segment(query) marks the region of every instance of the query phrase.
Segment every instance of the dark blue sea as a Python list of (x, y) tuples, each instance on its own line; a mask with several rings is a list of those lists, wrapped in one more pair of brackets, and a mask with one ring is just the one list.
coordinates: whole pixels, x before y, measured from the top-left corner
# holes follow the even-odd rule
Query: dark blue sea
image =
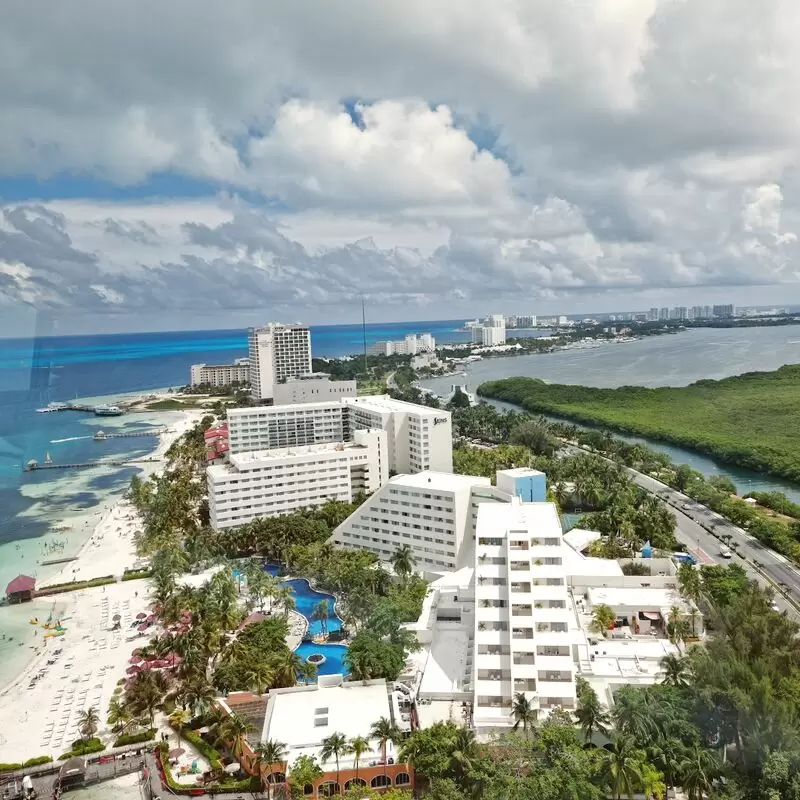
[[(111, 492), (125, 488), (135, 470), (131, 468), (110, 469), (90, 479), (80, 479), (76, 472), (56, 471), (23, 472), (23, 466), (30, 459), (43, 460), (47, 452), (56, 463), (80, 462), (115, 456), (130, 458), (150, 453), (156, 445), (155, 438), (122, 439), (94, 442), (91, 434), (104, 424), (103, 420), (73, 412), (39, 414), (36, 409), (54, 401), (69, 401), (77, 398), (114, 396), (188, 384), (190, 364), (199, 363), (224, 363), (247, 355), (246, 330), (227, 330), (41, 337), (34, 339), (0, 339), (0, 543), (41, 536), (55, 520), (82, 511), (88, 511)], [(460, 330), (464, 320), (371, 324), (366, 327), (367, 345), (383, 339), (399, 339), (409, 333), (431, 332), (439, 342), (468, 341), (469, 334)], [(362, 325), (311, 327), (313, 356), (335, 357), (363, 352)], [(124, 430), (143, 429), (168, 420), (169, 414), (143, 415), (113, 421)]]

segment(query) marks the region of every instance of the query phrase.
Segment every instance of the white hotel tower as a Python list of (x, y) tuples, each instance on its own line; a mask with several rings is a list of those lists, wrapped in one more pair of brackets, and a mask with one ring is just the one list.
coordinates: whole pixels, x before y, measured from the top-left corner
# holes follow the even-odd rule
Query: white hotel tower
[(289, 378), (311, 373), (312, 369), (310, 329), (299, 325), (285, 325), (278, 323), (271, 323), (265, 327), (248, 329), (248, 350), (250, 370), (251, 393), (254, 400), (273, 400), (275, 392), (275, 386)]

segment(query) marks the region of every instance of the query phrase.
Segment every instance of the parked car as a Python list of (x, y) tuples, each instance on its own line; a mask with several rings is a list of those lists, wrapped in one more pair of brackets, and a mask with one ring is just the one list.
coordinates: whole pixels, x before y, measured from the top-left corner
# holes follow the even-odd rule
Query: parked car
[(732, 558), (732, 554), (731, 550), (726, 547), (722, 546), (720, 550), (720, 556), (726, 559), (728, 559)]

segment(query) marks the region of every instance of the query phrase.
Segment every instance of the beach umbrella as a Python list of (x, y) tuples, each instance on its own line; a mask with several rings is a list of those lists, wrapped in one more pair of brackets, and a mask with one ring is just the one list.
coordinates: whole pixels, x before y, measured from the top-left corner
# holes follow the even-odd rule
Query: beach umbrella
[(140, 671), (140, 667), (135, 665), (130, 667), (126, 669), (126, 674), (131, 675), (138, 673)]
[(141, 658), (135, 655), (133, 655), (129, 660), (130, 665), (131, 664), (137, 665), (141, 662)]
[(176, 758), (184, 754), (185, 750), (182, 748), (176, 748), (169, 751), (169, 758)]
[(137, 648), (132, 651), (132, 656), (139, 657), (142, 655), (142, 650), (141, 648)]
[(147, 616), (148, 615), (143, 612), (139, 612), (136, 616), (136, 619), (145, 619)]
[(153, 614), (154, 615), (150, 615), (145, 619), (150, 622), (156, 622), (158, 618), (157, 617), (157, 616)]
[(137, 630), (141, 633), (147, 632), (148, 626), (143, 624), (143, 625), (138, 625)]

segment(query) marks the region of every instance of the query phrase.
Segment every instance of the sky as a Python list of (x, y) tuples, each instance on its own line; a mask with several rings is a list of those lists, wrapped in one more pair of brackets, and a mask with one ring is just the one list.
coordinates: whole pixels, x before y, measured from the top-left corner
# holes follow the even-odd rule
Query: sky
[(543, 314), (648, 308), (657, 305), (797, 303), (800, 296), (797, 234), (800, 229), (800, 50), (800, 3), (784, 0), (761, 4), (746, 0), (471, 0), (467, 3), (396, 0), (186, 1), (44, 0), (6, 3), (0, 28), (0, 336), (47, 318), (61, 332), (233, 327), (276, 319), (317, 324), (359, 321), (362, 294), (374, 320), (448, 319), (493, 313)]

